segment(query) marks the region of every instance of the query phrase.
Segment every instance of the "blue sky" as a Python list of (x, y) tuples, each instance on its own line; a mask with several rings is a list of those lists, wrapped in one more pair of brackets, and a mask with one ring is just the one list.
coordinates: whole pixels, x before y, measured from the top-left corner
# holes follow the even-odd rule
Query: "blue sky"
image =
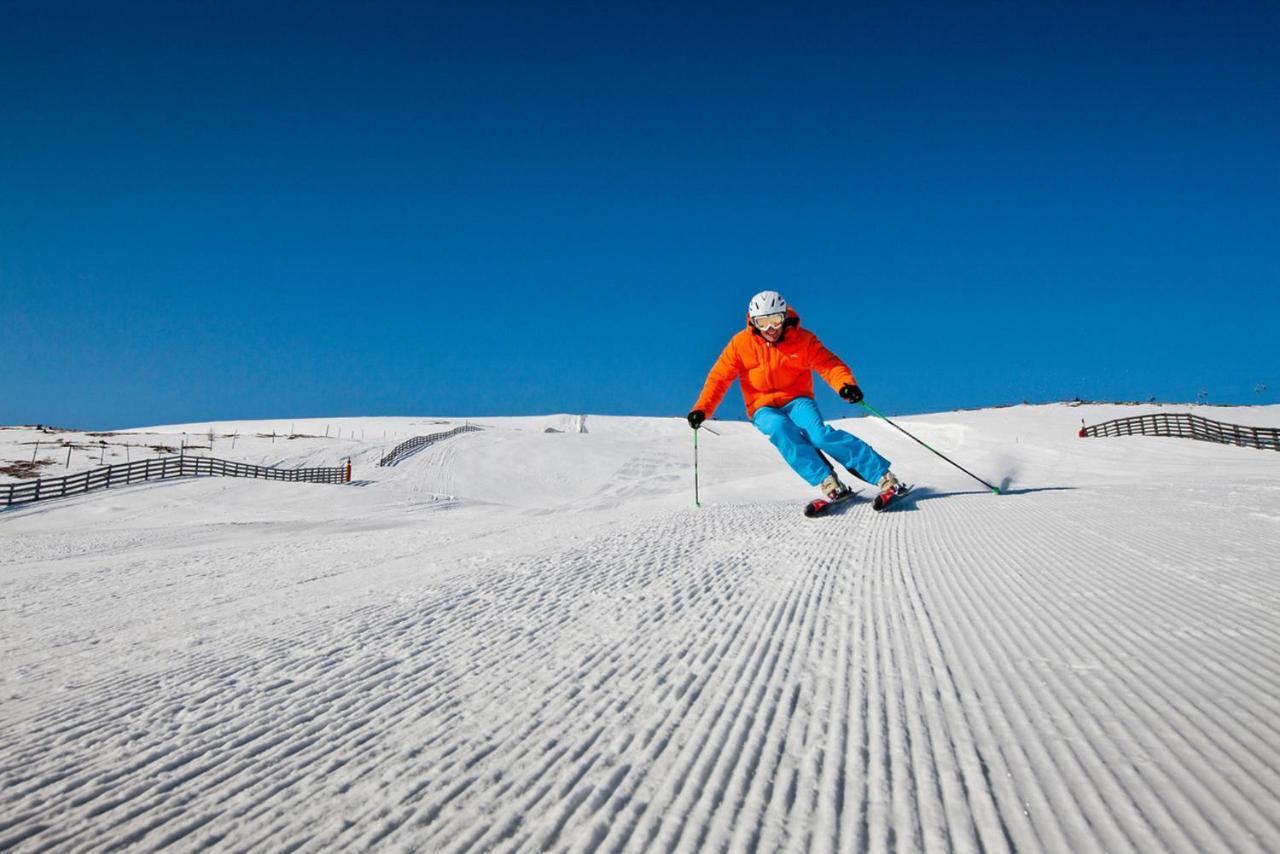
[[(514, 4), (19, 3), (0, 9), (0, 422), (101, 428), (198, 420), (393, 414), (473, 415), (572, 412), (682, 416), (755, 291), (776, 287), (853, 370), (876, 408), (897, 413), (1067, 398), (1193, 400), (1203, 389), (1212, 403), (1280, 403), (1280, 156), (1280, 8), (1271, 3), (845, 4)], [(831, 417), (849, 410), (825, 389), (818, 400)], [(717, 415), (744, 418), (736, 389)]]

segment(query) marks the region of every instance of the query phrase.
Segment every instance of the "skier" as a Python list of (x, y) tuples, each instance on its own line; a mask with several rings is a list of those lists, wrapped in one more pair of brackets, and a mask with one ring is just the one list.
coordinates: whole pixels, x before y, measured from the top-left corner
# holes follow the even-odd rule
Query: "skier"
[(799, 316), (776, 291), (762, 291), (749, 302), (746, 328), (733, 336), (716, 361), (687, 420), (695, 431), (712, 415), (735, 378), (739, 381), (750, 420), (765, 434), (797, 474), (820, 489), (827, 501), (835, 502), (852, 496), (820, 451), (826, 452), (856, 477), (878, 487), (880, 495), (876, 502), (876, 510), (906, 490), (890, 470), (890, 463), (858, 437), (825, 424), (814, 399), (811, 371), (816, 371), (846, 401), (857, 404), (864, 397), (850, 369), (806, 329), (801, 328)]

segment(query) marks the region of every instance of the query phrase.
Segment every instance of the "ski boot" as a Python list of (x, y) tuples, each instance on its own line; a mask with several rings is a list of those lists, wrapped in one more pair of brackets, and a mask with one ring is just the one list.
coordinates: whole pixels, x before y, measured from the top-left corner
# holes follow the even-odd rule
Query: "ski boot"
[(841, 482), (836, 474), (832, 472), (818, 487), (828, 501), (834, 502), (840, 500), (848, 495), (852, 490)]
[(881, 511), (897, 498), (905, 494), (910, 490), (909, 486), (902, 484), (892, 472), (886, 472), (878, 485), (879, 493), (873, 502), (873, 510)]
[(824, 497), (809, 502), (806, 506), (804, 512), (807, 517), (812, 517), (822, 514), (828, 507), (851, 498), (857, 494), (850, 488), (842, 483), (833, 472), (819, 485), (819, 489), (823, 493)]

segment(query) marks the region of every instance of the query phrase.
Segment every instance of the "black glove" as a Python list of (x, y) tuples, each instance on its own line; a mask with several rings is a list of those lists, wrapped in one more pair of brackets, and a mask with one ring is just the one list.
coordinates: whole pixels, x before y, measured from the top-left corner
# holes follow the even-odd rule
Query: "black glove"
[(840, 397), (853, 404), (858, 403), (863, 400), (863, 394), (860, 388), (855, 384), (846, 384), (840, 388), (839, 393)]
[(705, 419), (705, 413), (699, 409), (694, 409), (687, 416), (688, 423), (693, 429), (697, 430)]

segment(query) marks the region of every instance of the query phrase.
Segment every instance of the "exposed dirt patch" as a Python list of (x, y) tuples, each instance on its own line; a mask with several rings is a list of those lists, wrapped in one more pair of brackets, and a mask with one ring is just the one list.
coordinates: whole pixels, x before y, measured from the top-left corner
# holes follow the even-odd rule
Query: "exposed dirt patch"
[(33, 462), (29, 460), (22, 461), (10, 461), (6, 464), (0, 466), (0, 476), (6, 476), (21, 479), (33, 479), (38, 477), (39, 469), (54, 465), (54, 461), (48, 460), (38, 460)]

